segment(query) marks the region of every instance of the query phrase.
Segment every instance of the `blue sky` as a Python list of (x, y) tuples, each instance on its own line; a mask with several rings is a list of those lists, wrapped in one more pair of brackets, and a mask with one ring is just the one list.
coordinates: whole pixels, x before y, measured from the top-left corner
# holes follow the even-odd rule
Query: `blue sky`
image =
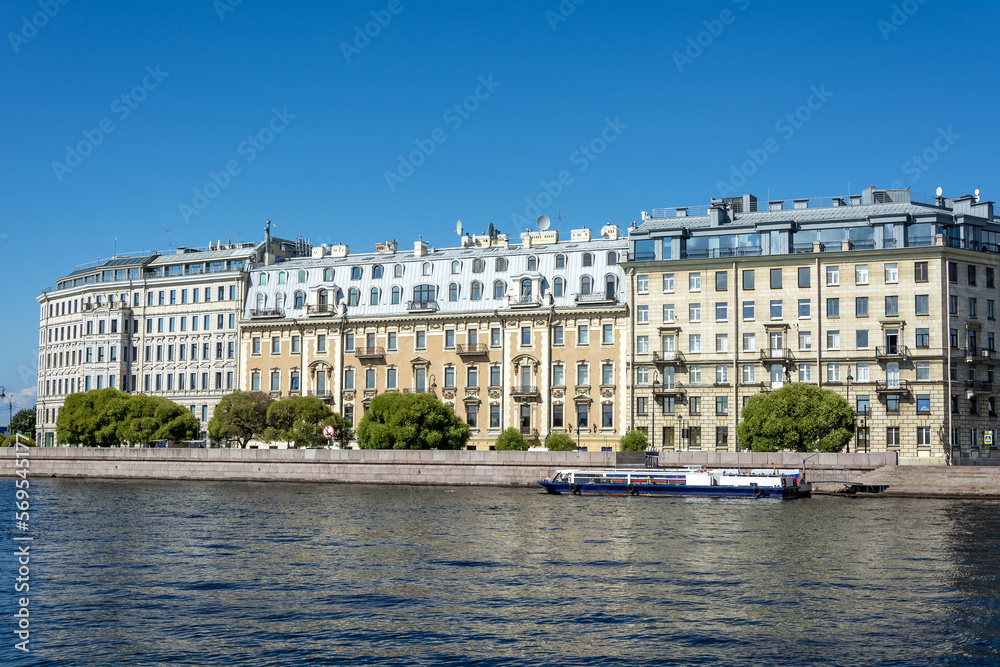
[(701, 204), (728, 192), (753, 192), (759, 199), (846, 195), (872, 184), (959, 196), (980, 187), (984, 199), (998, 198), (997, 59), (992, 37), (1000, 27), (1000, 4), (940, 1), (810, 3), (727, 0), (675, 3), (548, 0), (481, 3), (386, 0), (347, 2), (271, 2), (263, 0), (180, 0), (168, 3), (7, 0), (0, 9), (0, 71), (6, 92), (0, 256), (6, 275), (0, 378), (17, 408), (33, 406), (37, 355), (38, 294), (79, 264), (120, 252), (206, 245), (214, 239), (260, 240), (268, 218), (282, 237), (346, 243), (356, 252), (393, 237), (406, 247), (420, 234), (436, 246), (453, 245), (456, 219), (476, 233), (492, 222), (504, 232), (519, 233), (538, 212), (565, 216), (561, 228), (630, 223), (651, 208)]

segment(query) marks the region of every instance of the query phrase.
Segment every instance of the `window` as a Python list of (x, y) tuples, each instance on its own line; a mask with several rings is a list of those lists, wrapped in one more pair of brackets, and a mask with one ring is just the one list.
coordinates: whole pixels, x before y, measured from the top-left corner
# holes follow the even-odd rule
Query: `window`
[(930, 394), (918, 394), (916, 397), (916, 401), (917, 413), (930, 413)]
[(840, 382), (840, 364), (836, 363), (827, 364), (827, 382)]
[(929, 315), (929, 295), (915, 295), (915, 315)]
[(582, 257), (582, 267), (589, 267), (593, 266), (593, 255), (590, 253), (584, 253)]
[(885, 296), (885, 314), (887, 317), (898, 316), (898, 296)]
[[(701, 397), (691, 397), (689, 400), (689, 413), (693, 415), (700, 414), (701, 410)], [(699, 380), (700, 383), (700, 377)]]
[(394, 267), (394, 271), (393, 275), (397, 278), (401, 278), (404, 272), (404, 268), (402, 264), (395, 264)]
[(602, 403), (602, 419), (601, 428), (613, 428), (614, 426), (613, 413), (614, 405), (609, 403)]
[(674, 292), (674, 274), (671, 273), (667, 274), (663, 274), (662, 279), (663, 288), (663, 292), (670, 293)]
[(589, 345), (589, 330), (588, 325), (584, 324), (578, 326), (577, 337), (577, 341), (578, 345)]
[(444, 348), (450, 349), (455, 347), (455, 331), (450, 329), (445, 331), (445, 335)]
[[(473, 365), (467, 368), (467, 387), (478, 387), (478, 366)], [(530, 382), (526, 384), (530, 384)]]
[(416, 337), (415, 344), (415, 348), (421, 350), (426, 349), (426, 331), (421, 330), (415, 332)]
[(662, 311), (663, 323), (673, 323), (675, 320), (675, 311), (674, 304), (664, 304), (662, 308), (663, 312)]
[(603, 324), (602, 327), (602, 344), (608, 345), (613, 344), (613, 328), (611, 324)]
[(426, 304), (435, 301), (435, 288), (431, 285), (418, 285), (413, 288), (413, 301), (419, 304)]
[(501, 344), (501, 330), (498, 328), (491, 328), (491, 347), (499, 347)]
[(506, 272), (508, 265), (506, 258), (501, 257), (496, 260), (496, 272)]
[(755, 277), (754, 270), (743, 270), (742, 274), (743, 278), (743, 290), (754, 290)]
[(929, 332), (929, 328), (918, 328), (916, 331), (916, 338), (915, 343), (917, 348), (926, 348), (930, 346)]
[(280, 338), (275, 337), (271, 339), (271, 356), (280, 356)]
[(380, 296), (380, 289), (373, 287), (370, 291), (370, 298), (369, 305), (378, 305)]
[(958, 275), (957, 263), (953, 262), (949, 262), (948, 267), (948, 278), (949, 282), (957, 282), (957, 273)]
[(869, 282), (869, 278), (868, 265), (866, 264), (855, 266), (855, 279), (856, 285), (867, 285)]
[[(393, 286), (391, 294), (391, 302), (393, 305), (397, 305), (400, 303), (402, 294), (402, 288), (398, 286)], [(323, 292), (320, 293), (323, 294)]]
[(481, 259), (475, 259), (473, 262), (473, 273), (482, 273), (485, 269), (485, 261)]
[(553, 282), (553, 295), (557, 297), (564, 296), (565, 288), (565, 280), (561, 277), (556, 277)]
[[(564, 386), (565, 382), (565, 368), (563, 364), (555, 364), (552, 368), (553, 372), (552, 375), (553, 386)], [(499, 367), (495, 367), (499, 371)]]
[(613, 364), (609, 363), (603, 363), (602, 366), (602, 385), (609, 386), (614, 385), (614, 368)]
[(490, 367), (489, 371), (490, 373), (490, 387), (499, 387), (501, 383), (501, 367), (495, 365)]
[(811, 382), (811, 364), (798, 364), (798, 378), (799, 382)]
[(886, 441), (887, 447), (900, 447), (900, 440), (899, 427), (887, 427), (886, 432)]
[(716, 291), (726, 291), (728, 288), (728, 273), (724, 271), (718, 271), (715, 273), (716, 285)]
[(649, 281), (648, 280), (648, 275), (636, 275), (636, 285), (637, 293), (642, 294), (647, 294), (648, 292)]
[[(915, 262), (914, 267), (914, 278), (915, 282), (926, 282), (929, 280), (928, 273), (928, 262)], [(991, 271), (989, 268), (987, 272)]]
[(466, 419), (467, 423), (470, 427), (477, 428), (478, 407), (478, 403), (466, 403)]
[(477, 301), (482, 298), (483, 288), (483, 284), (478, 281), (473, 281), (471, 285), (471, 299)]
[(728, 372), (729, 368), (727, 365), (716, 365), (716, 384), (729, 384), (729, 379)]
[(798, 299), (798, 317), (801, 319), (807, 319), (811, 317), (811, 299)]
[(826, 286), (838, 286), (840, 278), (839, 277), (839, 266), (826, 266)]
[(561, 254), (557, 254), (555, 260), (555, 268), (560, 269), (565, 267), (565, 255)]
[(869, 349), (869, 334), (868, 330), (856, 330), (856, 349), (860, 350)]
[(977, 270), (975, 265), (969, 265), (967, 266), (968, 272), (968, 284), (971, 286), (975, 286), (977, 283)]
[(649, 322), (649, 307), (645, 305), (641, 306), (638, 306), (636, 310), (637, 319), (637, 323), (644, 324)]
[(724, 415), (728, 414), (728, 396), (716, 396), (716, 415)]
[(580, 295), (589, 295), (592, 293), (593, 283), (593, 279), (589, 276), (581, 276), (581, 282)]
[(886, 409), (887, 413), (892, 413), (894, 414), (899, 413), (900, 405), (900, 398), (899, 394), (888, 394), (886, 397)]
[(995, 287), (995, 273), (994, 268), (988, 267), (985, 269), (986, 281), (986, 287), (991, 288)]
[(296, 354), (300, 353), (300, 349), (301, 341), (300, 337), (297, 335), (293, 335), (291, 338), (291, 353)]
[(728, 320), (728, 302), (716, 302), (716, 322), (724, 322)]
[(930, 427), (922, 426), (917, 428), (917, 446), (930, 446), (931, 442), (930, 435)]
[(924, 361), (916, 362), (916, 378), (918, 381), (923, 380), (930, 380), (930, 362)]
[(504, 295), (505, 291), (505, 283), (501, 280), (496, 280), (493, 285), (493, 299), (502, 299)]
[(969, 317), (973, 318), (977, 317), (977, 298), (969, 298), (968, 303)]
[(360, 280), (362, 277), (362, 269), (359, 267), (351, 267), (350, 278), (352, 280)]
[(537, 257), (533, 256), (529, 256), (527, 259), (527, 270), (532, 271), (537, 271)]
[(742, 381), (747, 384), (755, 383), (755, 365), (742, 365)]
[(693, 303), (689, 305), (689, 322), (700, 322), (701, 316), (701, 307), (700, 303)]
[(637, 366), (636, 369), (636, 384), (645, 385), (649, 384), (649, 368), (645, 366)]
[(886, 263), (884, 267), (885, 279), (885, 284), (894, 284), (898, 282), (898, 265), (895, 263)]
[(827, 330), (827, 350), (840, 350), (840, 334), (838, 330)]
[(949, 314), (954, 316), (958, 316), (958, 297), (955, 295), (949, 295)]
[(745, 321), (753, 321), (755, 318), (755, 302), (751, 301), (744, 301), (742, 305), (742, 319)]
[(829, 298), (826, 300), (827, 304), (827, 317), (839, 317), (839, 298)]
[(522, 327), (521, 330), (520, 344), (523, 346), (531, 346), (531, 327)]
[(778, 300), (771, 300), (770, 303), (770, 318), (773, 320), (778, 320), (782, 319), (782, 301)]
[(689, 291), (694, 292), (701, 290), (701, 275), (700, 271), (695, 273), (689, 273)]
[(742, 333), (743, 351), (748, 352), (752, 352), (756, 351), (755, 340), (755, 333)]
[(693, 353), (701, 352), (701, 334), (689, 334), (689, 351)]
[(782, 286), (782, 269), (770, 269), (770, 287), (773, 289), (780, 289)]
[(995, 301), (990, 299), (987, 302), (987, 316), (989, 320), (995, 320)]
[(358, 306), (360, 298), (360, 290), (353, 287), (348, 290), (348, 306)]
[(580, 363), (577, 367), (577, 380), (576, 384), (579, 386), (589, 385), (589, 368), (588, 364), (584, 363)]
[[(561, 404), (553, 404), (552, 409), (552, 428), (564, 428), (564, 406)], [(496, 427), (499, 428), (499, 405), (490, 406), (498, 408), (497, 422)]]
[(397, 368), (388, 368), (386, 371), (386, 389), (396, 389), (397, 387), (398, 377)]
[(456, 283), (451, 283), (449, 286), (449, 302), (457, 302), (459, 297), (459, 285)]
[(798, 279), (798, 287), (810, 287), (811, 283), (811, 271), (809, 267), (799, 267), (797, 271)]
[(636, 354), (649, 354), (649, 337), (644, 335), (642, 336), (637, 336), (636, 343)]
[(280, 391), (280, 371), (274, 371), (271, 373), (270, 390), (273, 392)]
[(457, 260), (453, 260), (451, 263), (451, 275), (458, 275), (461, 271), (461, 262)]
[(728, 352), (728, 334), (716, 334), (716, 352), (723, 353)]
[(868, 297), (856, 297), (856, 317), (869, 317), (868, 302)]
[(432, 264), (429, 262), (424, 262), (422, 265), (422, 276), (428, 276), (432, 275)]
[(564, 332), (563, 327), (558, 325), (552, 327), (552, 341), (553, 345), (561, 346), (564, 345)]

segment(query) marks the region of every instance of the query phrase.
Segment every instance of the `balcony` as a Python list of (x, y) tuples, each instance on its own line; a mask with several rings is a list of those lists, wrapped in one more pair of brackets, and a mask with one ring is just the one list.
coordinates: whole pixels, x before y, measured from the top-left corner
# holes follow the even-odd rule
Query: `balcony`
[(617, 302), (617, 298), (614, 293), (604, 293), (599, 292), (587, 294), (574, 294), (574, 302), (579, 305), (615, 305)]
[(307, 305), (306, 312), (307, 316), (317, 316), (330, 315), (336, 313), (336, 306), (332, 304), (326, 303), (327, 304)]
[(654, 363), (671, 364), (684, 364), (684, 357), (682, 352), (674, 350), (670, 351), (652, 352)]
[(430, 312), (436, 312), (439, 308), (438, 302), (435, 300), (429, 300), (427, 301), (422, 300), (418, 301), (409, 301), (407, 304), (407, 311), (411, 313)]
[(966, 384), (967, 390), (979, 394), (992, 394), (995, 388), (994, 384), (987, 381), (967, 381)]
[(456, 344), (456, 351), (460, 356), (465, 357), (483, 356), (488, 354), (488, 346), (485, 344), (470, 344), (466, 345), (462, 344)]
[(330, 390), (310, 390), (307, 396), (319, 398), (325, 400), (329, 400), (332, 396)]
[(540, 392), (538, 387), (529, 385), (518, 384), (511, 387), (510, 390), (510, 395), (516, 399), (540, 399)]
[(906, 380), (889, 380), (887, 381), (876, 381), (876, 392), (879, 394), (911, 394), (910, 382)]
[(528, 308), (539, 307), (541, 304), (540, 296), (533, 296), (529, 294), (523, 294), (519, 295), (511, 296), (509, 300), (509, 308)]
[(654, 385), (654, 396), (680, 396), (684, 394), (684, 385), (679, 382), (664, 382), (666, 383)]
[(254, 309), (250, 311), (250, 315), (251, 319), (275, 319), (284, 317), (284, 313), (282, 309), (272, 308), (270, 309)]
[(965, 358), (968, 363), (975, 363), (979, 361), (987, 361), (996, 360), (997, 356), (995, 350), (991, 350), (987, 348), (981, 348), (971, 347), (965, 351)]
[(385, 347), (357, 347), (355, 350), (355, 356), (359, 359), (376, 359), (385, 357)]
[(791, 352), (790, 348), (767, 348), (760, 350), (760, 357), (761, 361), (776, 360), (791, 360)]
[(908, 348), (904, 345), (896, 344), (897, 345), (879, 346), (875, 348), (875, 357), (880, 360), (889, 359), (907, 359), (910, 355)]

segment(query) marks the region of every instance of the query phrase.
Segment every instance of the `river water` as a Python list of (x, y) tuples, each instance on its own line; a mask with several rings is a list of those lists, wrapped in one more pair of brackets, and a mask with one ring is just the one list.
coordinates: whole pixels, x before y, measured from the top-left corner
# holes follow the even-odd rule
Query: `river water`
[[(999, 665), (1000, 654), (1000, 502), (818, 497), (793, 501), (572, 497), (521, 489), (292, 484), (31, 480), (31, 523), (28, 533), (16, 531), (13, 519), (14, 481), (0, 480), (3, 543), (0, 665), (596, 665)], [(30, 535), (30, 654), (14, 649), (17, 620), (15, 535)]]

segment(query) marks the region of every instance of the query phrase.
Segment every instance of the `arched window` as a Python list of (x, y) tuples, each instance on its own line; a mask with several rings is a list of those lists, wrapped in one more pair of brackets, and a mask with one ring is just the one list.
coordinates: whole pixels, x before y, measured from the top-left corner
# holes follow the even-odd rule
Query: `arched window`
[(456, 283), (451, 283), (449, 287), (449, 301), (454, 302), (458, 301), (459, 293), (459, 285)]
[(459, 274), (461, 270), (461, 262), (457, 260), (453, 260), (451, 264), (451, 273), (454, 275)]
[(261, 273), (259, 277), (259, 285), (263, 286), (268, 284), (267, 283), (267, 274), (265, 273)]
[(593, 282), (591, 276), (584, 275), (581, 279), (581, 284), (580, 295), (590, 295), (592, 291)]
[(278, 311), (283, 310), (284, 304), (285, 296), (283, 292), (277, 292), (276, 297), (275, 306)]
[(304, 307), (305, 301), (305, 293), (302, 291), (296, 291), (294, 294), (294, 306), (296, 309), (300, 309)]
[(485, 264), (484, 260), (480, 259), (476, 259), (473, 263), (473, 273), (482, 273), (485, 269)]
[(324, 269), (324, 281), (334, 281), (334, 269), (330, 268)]
[(380, 265), (374, 265), (372, 269), (372, 279), (381, 279), (383, 276), (383, 267)]
[(307, 281), (307, 272), (304, 270), (299, 270), (298, 273), (298, 281), (299, 283), (303, 283)]
[(584, 253), (582, 259), (582, 266), (587, 267), (591, 267), (593, 264), (593, 255), (590, 253)]
[(398, 286), (394, 286), (392, 289), (391, 298), (391, 304), (399, 304), (401, 300), (402, 288)]
[(558, 254), (555, 259), (555, 264), (556, 268), (565, 268), (565, 255), (561, 254)]
[(435, 288), (431, 285), (418, 285), (414, 287), (413, 296), (413, 301), (420, 303), (427, 303), (435, 301)]
[(553, 290), (554, 296), (559, 297), (564, 296), (565, 282), (562, 277), (555, 277), (553, 284)]
[(352, 267), (351, 272), (351, 280), (360, 280), (362, 276), (362, 271), (361, 267)]
[(605, 278), (605, 296), (610, 299), (614, 297), (617, 291), (617, 278), (612, 274), (608, 274)]
[(319, 308), (324, 309), (329, 306), (329, 292), (325, 289), (321, 289), (318, 293), (318, 304)]
[(530, 298), (532, 291), (532, 280), (525, 278), (520, 281), (520, 294), (522, 298)]
[(266, 295), (262, 293), (258, 293), (256, 299), (256, 310), (263, 310), (266, 306)]
[(493, 298), (498, 299), (502, 299), (506, 290), (505, 283), (501, 280), (496, 280), (493, 285)]
[(529, 256), (527, 260), (527, 268), (529, 271), (533, 271), (537, 270), (537, 257), (533, 256)]
[(283, 271), (282, 271), (278, 273), (278, 284), (286, 284), (287, 280), (287, 273)]
[(370, 305), (379, 305), (380, 294), (380, 290), (374, 286), (370, 291)]
[(481, 299), (482, 297), (483, 286), (481, 282), (477, 281), (473, 281), (471, 288), (471, 299), (477, 301)]
[(422, 264), (422, 276), (430, 276), (432, 273), (432, 265), (429, 261)]
[(348, 296), (348, 306), (357, 306), (359, 303), (360, 295), (360, 291), (356, 288), (353, 287), (349, 289)]
[(402, 264), (395, 264), (394, 267), (394, 277), (398, 278), (403, 276), (404, 268)]
[(506, 258), (501, 257), (496, 260), (496, 271), (503, 272), (507, 270), (507, 262)]
[(618, 256), (617, 252), (612, 251), (607, 253), (607, 264), (610, 266), (617, 265)]

